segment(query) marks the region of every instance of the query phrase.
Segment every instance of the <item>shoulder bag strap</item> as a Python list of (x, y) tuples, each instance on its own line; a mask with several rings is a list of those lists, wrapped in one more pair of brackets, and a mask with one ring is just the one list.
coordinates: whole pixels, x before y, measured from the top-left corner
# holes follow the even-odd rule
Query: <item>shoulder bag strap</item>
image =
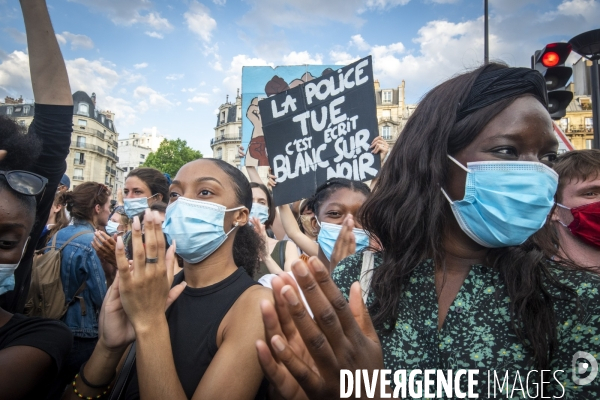
[(280, 266), (283, 271), (285, 264), (285, 254), (287, 242), (287, 240), (282, 240), (280, 243), (279, 252)]
[(118, 374), (109, 397), (108, 396), (108, 400), (119, 400), (122, 396), (124, 391), (132, 369), (136, 359), (136, 344), (137, 343), (133, 342), (122, 367)]
[[(82, 231), (75, 234), (71, 237), (61, 246), (59, 250), (62, 251), (71, 241), (80, 236), (87, 233), (94, 233), (91, 231)], [(56, 236), (55, 234), (53, 241), (53, 246), (55, 246)]]
[(367, 299), (369, 294), (373, 271), (374, 265), (374, 257), (372, 251), (365, 251), (361, 254), (363, 254), (362, 266), (360, 276), (360, 284), (362, 293), (362, 297), (365, 304), (367, 303)]

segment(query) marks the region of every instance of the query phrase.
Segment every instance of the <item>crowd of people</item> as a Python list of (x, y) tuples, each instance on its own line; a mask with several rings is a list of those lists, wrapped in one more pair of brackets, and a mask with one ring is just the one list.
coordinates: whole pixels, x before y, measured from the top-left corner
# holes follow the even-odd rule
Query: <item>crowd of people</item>
[[(248, 179), (240, 170), (219, 159), (200, 159), (184, 165), (172, 179), (156, 169), (140, 167), (128, 173), (122, 193), (113, 193), (106, 185), (86, 181), (71, 189), (64, 165), (71, 141), (73, 106), (68, 77), (44, 0), (22, 0), (36, 113), (28, 132), (7, 117), (0, 118), (0, 399), (340, 399), (341, 371), (460, 370), (517, 371), (538, 385), (538, 394), (522, 393), (522, 397), (553, 396), (570, 399), (600, 399), (600, 380), (581, 385), (575, 379), (575, 352), (600, 353), (600, 150), (580, 150), (558, 155), (544, 79), (537, 71), (492, 63), (457, 76), (432, 89), (422, 100), (392, 149), (379, 137), (370, 146), (383, 159), (379, 175), (371, 184), (340, 178), (329, 179), (309, 198), (276, 207), (273, 199), (274, 175), (265, 186), (254, 167), (246, 167)], [(483, 399), (491, 383), (489, 375), (481, 375), (473, 390)], [(468, 392), (468, 381), (457, 382), (460, 390)], [(516, 380), (504, 388), (513, 395)], [(548, 380), (542, 371), (552, 371), (554, 379)]]

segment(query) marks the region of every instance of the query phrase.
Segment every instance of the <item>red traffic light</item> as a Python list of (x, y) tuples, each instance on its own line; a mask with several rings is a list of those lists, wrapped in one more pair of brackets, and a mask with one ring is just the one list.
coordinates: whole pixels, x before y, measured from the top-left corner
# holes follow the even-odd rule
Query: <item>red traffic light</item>
[(555, 52), (551, 51), (552, 52), (547, 52), (543, 54), (541, 61), (544, 66), (547, 67), (553, 67), (559, 64), (560, 60), (560, 56)]

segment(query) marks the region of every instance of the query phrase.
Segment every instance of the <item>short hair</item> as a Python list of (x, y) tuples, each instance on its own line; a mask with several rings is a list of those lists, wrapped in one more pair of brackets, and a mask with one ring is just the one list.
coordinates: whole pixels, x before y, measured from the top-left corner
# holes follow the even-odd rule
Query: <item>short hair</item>
[(42, 143), (38, 136), (34, 134), (27, 134), (25, 128), (16, 123), (14, 120), (4, 116), (0, 116), (0, 150), (6, 150), (7, 154), (4, 159), (0, 161), (0, 170), (27, 170), (36, 161), (42, 150)]
[(267, 187), (263, 184), (254, 182), (250, 182), (251, 189), (258, 188), (262, 190), (265, 194), (267, 198), (267, 205), (269, 212), (268, 218), (264, 225), (266, 229), (271, 228), (276, 216), (276, 211), (275, 207), (271, 193)]
[(566, 152), (558, 157), (553, 164), (553, 168), (559, 176), (559, 182), (556, 194), (556, 199), (558, 202), (562, 201), (562, 196), (565, 186), (572, 182), (580, 182), (590, 180), (594, 180), (600, 177), (600, 150), (596, 149), (589, 149), (587, 150), (578, 150)]

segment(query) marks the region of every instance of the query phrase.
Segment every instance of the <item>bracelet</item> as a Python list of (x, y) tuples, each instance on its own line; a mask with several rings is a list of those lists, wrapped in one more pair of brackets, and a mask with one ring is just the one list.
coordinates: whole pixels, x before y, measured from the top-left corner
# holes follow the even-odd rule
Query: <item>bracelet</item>
[[(108, 393), (111, 387), (106, 385), (106, 389), (100, 394), (94, 397), (86, 396), (85, 396), (78, 392), (76, 385), (76, 379), (81, 375), (77, 374), (76, 374), (74, 379), (72, 383), (74, 393), (80, 398), (83, 399), (89, 400), (100, 399), (100, 398)], [(83, 381), (83, 376), (82, 379)]]
[(80, 366), (79, 374), (78, 374), (84, 384), (91, 388), (100, 389), (109, 386), (111, 382), (112, 382), (115, 376), (115, 374), (113, 374), (113, 375), (107, 383), (96, 385), (90, 383), (85, 377), (83, 371), (87, 361)]

